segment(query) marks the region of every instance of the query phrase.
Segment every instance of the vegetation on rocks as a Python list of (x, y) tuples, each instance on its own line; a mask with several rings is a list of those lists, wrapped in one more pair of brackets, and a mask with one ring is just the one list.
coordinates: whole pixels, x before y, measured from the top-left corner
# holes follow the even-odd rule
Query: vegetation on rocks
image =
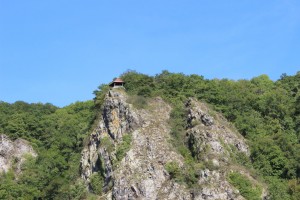
[(107, 151), (109, 152), (107, 153), (112, 153), (114, 150), (114, 145), (111, 140), (108, 136), (106, 136), (101, 139), (101, 144), (106, 150)]
[[(278, 81), (273, 81), (266, 75), (262, 75), (249, 80), (239, 80), (217, 79), (209, 80), (197, 75), (186, 75), (179, 73), (172, 73), (165, 71), (154, 76), (149, 76), (132, 71), (128, 71), (121, 76), (125, 80), (128, 93), (138, 95), (145, 88), (151, 88), (146, 96), (161, 96), (174, 107), (171, 117), (172, 133), (178, 149), (185, 149), (182, 144), (185, 140), (180, 140), (180, 136), (185, 126), (182, 116), (184, 115), (183, 104), (190, 96), (206, 102), (213, 106), (215, 110), (222, 113), (238, 130), (249, 141), (251, 153), (250, 158), (251, 162), (243, 156), (236, 158), (237, 162), (253, 166), (266, 181), (269, 185), (269, 191), (271, 196), (275, 199), (281, 199), (286, 196), (289, 199), (295, 199), (299, 194), (299, 190), (295, 189), (299, 187), (300, 169), (300, 106), (300, 72), (293, 76), (283, 74)], [(283, 189), (281, 189), (281, 195), (275, 195), (278, 191), (275, 183), (280, 183)]]
[(91, 185), (91, 190), (92, 190), (94, 194), (101, 195), (102, 193), (102, 189), (104, 182), (102, 175), (99, 173), (95, 173), (91, 176), (90, 187)]
[[(160, 96), (173, 107), (170, 122), (172, 128), (171, 133), (173, 137), (172, 142), (178, 151), (185, 158), (185, 163), (178, 172), (177, 164), (171, 163), (167, 164), (166, 168), (172, 177), (192, 186), (198, 176), (197, 169), (201, 168), (206, 163), (201, 163), (191, 151), (186, 141), (182, 139), (185, 135), (186, 126), (184, 104), (189, 97), (193, 97), (209, 104), (217, 111), (227, 118), (249, 142), (251, 152), (250, 159), (242, 155), (235, 157), (236, 162), (255, 169), (267, 184), (271, 199), (299, 199), (300, 193), (300, 104), (300, 72), (291, 76), (284, 74), (275, 82), (266, 75), (255, 77), (250, 80), (206, 79), (202, 76), (196, 75), (187, 75), (165, 71), (154, 76), (150, 76), (133, 71), (127, 71), (121, 77), (126, 83), (125, 87), (128, 94), (136, 96), (134, 101), (137, 108), (143, 108), (145, 104), (143, 99)], [(107, 85), (102, 85), (94, 92), (95, 96), (94, 101), (78, 102), (63, 108), (59, 108), (51, 104), (30, 104), (19, 101), (12, 104), (0, 102), (0, 133), (4, 133), (12, 139), (22, 138), (30, 141), (32, 145), (38, 154), (37, 158), (28, 159), (22, 168), (22, 173), (17, 177), (11, 171), (0, 176), (0, 199), (80, 199), (88, 197), (79, 176), (79, 170), (80, 154), (83, 147), (83, 141), (87, 136), (96, 117), (99, 113), (105, 96), (109, 88)], [(228, 177), (232, 184), (236, 186), (247, 199), (249, 194), (257, 196), (257, 190), (252, 188), (247, 181), (242, 181), (242, 175), (232, 174)], [(125, 135), (122, 142), (115, 152), (119, 161), (128, 150), (131, 140)], [(94, 192), (99, 194), (98, 185), (102, 184), (101, 176), (96, 175), (92, 180), (95, 188)]]
[(130, 148), (131, 143), (132, 139), (132, 135), (131, 134), (127, 134), (122, 137), (122, 142), (117, 146), (116, 151), (116, 157), (118, 161), (122, 160), (125, 155)]
[(17, 178), (12, 172), (1, 175), (0, 182), (0, 199), (74, 199), (85, 195), (85, 190), (78, 190), (78, 188), (82, 188), (82, 184), (78, 184), (80, 155), (84, 138), (85, 138), (94, 119), (94, 113), (93, 111), (94, 105), (92, 101), (85, 102), (77, 102), (61, 109), (49, 104), (30, 104), (23, 102), (18, 102), (11, 104), (0, 102), (0, 131), (5, 134), (14, 139), (20, 137), (29, 140), (37, 153), (39, 157), (28, 159), (22, 167), (22, 172)]
[(231, 172), (233, 173), (229, 174), (229, 182), (238, 189), (242, 196), (246, 198), (248, 200), (260, 200), (261, 198), (261, 189), (259, 186), (255, 185), (245, 176), (241, 174), (236, 172)]

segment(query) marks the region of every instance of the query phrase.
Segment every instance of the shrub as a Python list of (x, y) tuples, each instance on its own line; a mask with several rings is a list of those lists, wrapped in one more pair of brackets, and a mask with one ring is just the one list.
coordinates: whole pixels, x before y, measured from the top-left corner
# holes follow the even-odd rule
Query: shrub
[(98, 195), (101, 195), (102, 193), (102, 188), (104, 183), (103, 178), (101, 175), (102, 174), (96, 173), (94, 173), (91, 177), (90, 181), (90, 185), (91, 189), (93, 192), (94, 193)]
[(252, 183), (251, 182), (247, 177), (239, 173), (235, 172), (234, 172), (229, 175), (229, 180), (230, 184), (231, 184), (239, 190), (241, 195), (248, 200), (260, 200), (261, 198), (262, 189), (258, 186)]
[(106, 149), (108, 153), (112, 153), (114, 149), (114, 146), (109, 137), (105, 136), (107, 137), (103, 137), (101, 140), (101, 145)]
[(268, 184), (268, 190), (270, 194), (270, 199), (275, 200), (288, 200), (292, 199), (292, 198), (289, 193), (288, 181), (284, 180), (282, 180), (277, 177), (267, 176), (269, 177), (265, 177), (265, 179)]
[(145, 86), (141, 88), (140, 88), (137, 94), (140, 96), (146, 97), (150, 97), (152, 95), (152, 91), (150, 87), (149, 86)]
[(79, 179), (75, 184), (70, 186), (70, 193), (69, 197), (74, 200), (76, 200), (85, 199), (87, 195), (87, 192), (86, 187), (83, 181), (84, 180)]
[(173, 162), (168, 162), (165, 166), (165, 168), (170, 175), (171, 178), (178, 179), (180, 175), (180, 170), (179, 166), (177, 162), (171, 161)]
[(178, 102), (177, 101), (177, 105), (173, 106), (173, 108), (170, 114), (170, 119), (169, 123), (171, 126), (171, 134), (173, 137), (174, 138), (173, 143), (174, 146), (177, 147), (184, 145), (185, 129), (187, 125), (185, 117), (186, 117), (186, 111), (182, 103)]
[(122, 139), (124, 140), (117, 146), (116, 153), (116, 157), (118, 161), (119, 161), (123, 159), (126, 153), (127, 153), (131, 146), (132, 136), (131, 134), (126, 134), (128, 135), (124, 135)]
[(187, 187), (192, 188), (197, 183), (198, 179), (198, 177), (195, 169), (196, 164), (195, 163), (191, 163), (187, 165), (186, 165), (182, 168), (180, 168), (177, 162), (173, 161), (169, 162), (165, 165), (165, 168), (170, 175), (171, 179), (173, 179), (177, 182), (181, 184), (185, 184)]
[(103, 84), (99, 86), (98, 89), (93, 92), (95, 95), (94, 101), (95, 105), (95, 107), (99, 109), (99, 111), (102, 105), (103, 105), (105, 97), (110, 88), (108, 85), (104, 84)]

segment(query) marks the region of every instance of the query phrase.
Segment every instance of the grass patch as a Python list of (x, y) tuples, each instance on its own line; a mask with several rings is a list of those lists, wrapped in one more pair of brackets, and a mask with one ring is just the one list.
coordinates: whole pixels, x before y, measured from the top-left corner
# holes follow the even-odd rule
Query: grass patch
[(147, 107), (148, 103), (148, 98), (147, 98), (143, 96), (136, 95), (132, 95), (128, 97), (127, 102), (127, 103), (132, 104), (135, 108), (140, 109), (145, 109)]
[(101, 145), (106, 149), (109, 154), (111, 154), (114, 150), (114, 146), (112, 142), (108, 136), (106, 136), (102, 138), (101, 141)]
[(212, 160), (207, 160), (209, 161), (205, 161), (204, 164), (205, 168), (209, 169), (211, 171), (218, 170), (219, 168), (219, 166), (216, 166), (213, 162)]

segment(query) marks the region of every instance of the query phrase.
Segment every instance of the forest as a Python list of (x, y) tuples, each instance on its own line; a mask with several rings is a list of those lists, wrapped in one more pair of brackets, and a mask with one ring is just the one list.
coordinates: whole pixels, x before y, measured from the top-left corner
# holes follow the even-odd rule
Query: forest
[[(173, 107), (172, 116), (175, 122), (174, 129), (175, 137), (178, 130), (185, 129), (184, 112), (182, 108), (188, 98), (192, 97), (207, 103), (214, 109), (227, 118), (247, 140), (251, 151), (250, 160), (246, 162), (241, 161), (246, 166), (256, 171), (256, 175), (267, 184), (271, 199), (281, 200), (288, 199), (300, 199), (300, 71), (294, 75), (282, 74), (279, 80), (273, 81), (266, 75), (260, 75), (249, 80), (209, 79), (196, 74), (188, 75), (163, 71), (156, 75), (152, 76), (129, 70), (120, 76), (126, 83), (125, 87), (128, 94), (138, 97), (140, 103), (152, 97), (160, 96)], [(102, 84), (94, 91), (95, 99), (84, 102), (77, 102), (62, 108), (57, 107), (49, 103), (45, 104), (37, 103), (28, 103), (20, 101), (13, 103), (0, 102), (0, 132), (7, 135), (12, 139), (23, 138), (30, 141), (39, 156), (35, 159), (30, 157), (22, 167), (22, 174), (17, 177), (12, 170), (0, 175), (0, 199), (93, 199), (93, 194), (88, 194), (80, 177), (80, 154), (85, 141), (92, 129), (95, 120), (100, 113), (104, 97), (109, 88), (107, 84)]]

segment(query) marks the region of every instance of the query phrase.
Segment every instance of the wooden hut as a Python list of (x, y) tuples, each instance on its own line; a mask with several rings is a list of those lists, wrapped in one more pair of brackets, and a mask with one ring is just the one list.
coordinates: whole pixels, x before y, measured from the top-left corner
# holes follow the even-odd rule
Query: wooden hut
[(113, 79), (115, 80), (108, 85), (112, 88), (124, 87), (125, 83), (121, 78), (115, 78), (117, 79)]

